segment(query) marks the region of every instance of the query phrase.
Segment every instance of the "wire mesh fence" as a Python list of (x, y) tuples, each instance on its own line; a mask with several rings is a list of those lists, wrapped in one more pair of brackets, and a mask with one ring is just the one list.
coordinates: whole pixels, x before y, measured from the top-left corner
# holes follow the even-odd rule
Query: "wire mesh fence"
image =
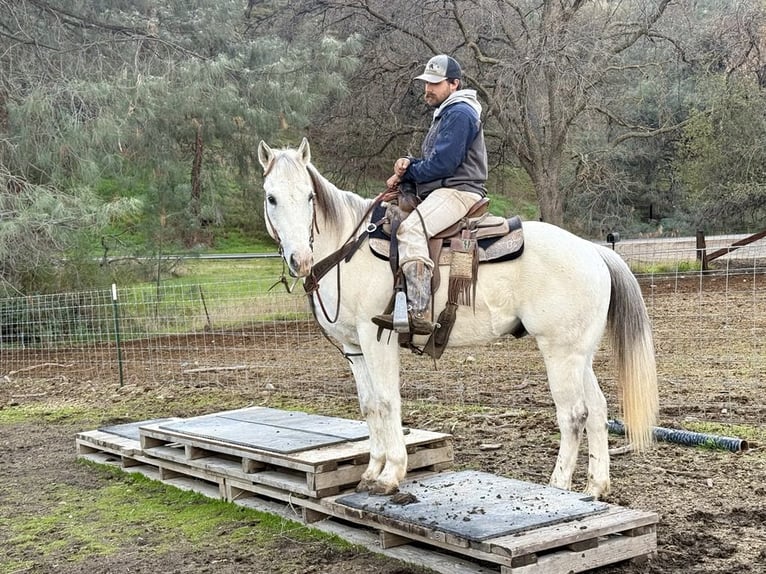
[[(278, 279), (226, 281), (225, 276), (216, 281), (134, 286), (100, 290), (0, 299), (0, 383), (27, 377), (50, 381), (51, 385), (64, 378), (90, 384), (122, 386), (159, 382), (172, 389), (173, 385), (227, 385), (245, 388), (255, 396), (276, 390), (301, 395), (310, 389), (312, 393), (354, 395), (354, 385), (346, 359), (324, 338), (314, 322), (302, 291), (268, 290)], [(766, 365), (766, 246), (756, 242), (718, 260), (719, 270), (704, 272), (693, 267), (697, 251), (685, 240), (678, 240), (619, 242), (614, 247), (635, 268), (653, 324), (663, 406), (668, 411), (730, 413), (763, 412)], [(485, 347), (449, 350), (439, 362), (403, 352), (402, 389), (405, 398), (450, 402), (518, 406), (519, 394), (507, 392), (528, 385), (545, 385), (545, 370), (532, 338), (504, 339)], [(595, 367), (606, 393), (614, 395), (610, 351), (606, 342)], [(647, 271), (646, 264), (662, 260), (665, 268)]]

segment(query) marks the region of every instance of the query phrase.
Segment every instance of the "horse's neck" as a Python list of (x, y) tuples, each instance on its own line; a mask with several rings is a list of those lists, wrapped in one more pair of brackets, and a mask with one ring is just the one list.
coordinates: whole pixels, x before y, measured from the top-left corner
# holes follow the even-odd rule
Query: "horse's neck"
[(318, 230), (315, 230), (315, 238), (314, 251), (315, 257), (323, 258), (337, 250), (348, 240), (352, 237), (356, 237), (366, 226), (366, 222), (362, 221), (368, 214), (368, 209), (373, 200), (363, 198), (352, 192), (341, 190), (332, 185), (333, 199), (338, 209), (335, 218), (320, 217), (318, 222)]

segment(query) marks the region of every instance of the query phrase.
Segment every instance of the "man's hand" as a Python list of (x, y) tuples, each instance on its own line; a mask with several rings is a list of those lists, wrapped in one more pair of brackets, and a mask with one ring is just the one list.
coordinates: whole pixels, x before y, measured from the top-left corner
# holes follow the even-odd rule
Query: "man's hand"
[(410, 164), (410, 159), (405, 157), (396, 160), (394, 167), (394, 173), (401, 178), (405, 173)]
[(388, 188), (395, 188), (400, 183), (401, 179), (406, 172), (410, 164), (410, 159), (405, 157), (396, 160), (394, 164), (394, 175), (388, 178), (387, 183)]

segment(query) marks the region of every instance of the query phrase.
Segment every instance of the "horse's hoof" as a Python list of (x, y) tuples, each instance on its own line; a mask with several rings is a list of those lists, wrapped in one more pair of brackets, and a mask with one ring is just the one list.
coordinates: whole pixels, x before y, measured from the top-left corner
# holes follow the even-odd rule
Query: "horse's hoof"
[(369, 492), (375, 495), (389, 495), (398, 493), (399, 489), (397, 485), (387, 485), (375, 482), (372, 486)]
[(609, 486), (604, 487), (595, 485), (590, 483), (585, 490), (585, 494), (592, 496), (594, 500), (601, 500), (605, 498), (609, 493)]
[(372, 492), (375, 485), (375, 481), (370, 480), (366, 480), (362, 479), (357, 485), (355, 491), (360, 493), (363, 492)]

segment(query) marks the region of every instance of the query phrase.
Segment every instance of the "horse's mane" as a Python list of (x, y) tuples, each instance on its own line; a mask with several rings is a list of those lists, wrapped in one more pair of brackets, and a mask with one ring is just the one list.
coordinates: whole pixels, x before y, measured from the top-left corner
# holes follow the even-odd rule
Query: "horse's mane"
[(280, 169), (288, 171), (292, 176), (299, 177), (306, 170), (311, 180), (315, 195), (315, 199), (318, 211), (326, 220), (336, 224), (348, 223), (347, 214), (349, 210), (357, 214), (356, 221), (364, 215), (371, 200), (363, 198), (352, 192), (341, 190), (324, 177), (313, 164), (309, 163), (305, 168), (297, 153), (293, 150), (285, 150), (274, 158), (274, 168), (278, 162)]
[(352, 192), (341, 190), (322, 176), (312, 164), (308, 164), (308, 170), (314, 188), (319, 209), (326, 219), (334, 223), (339, 222), (344, 215), (343, 207), (345, 207), (358, 215), (357, 220), (365, 214), (370, 201)]

